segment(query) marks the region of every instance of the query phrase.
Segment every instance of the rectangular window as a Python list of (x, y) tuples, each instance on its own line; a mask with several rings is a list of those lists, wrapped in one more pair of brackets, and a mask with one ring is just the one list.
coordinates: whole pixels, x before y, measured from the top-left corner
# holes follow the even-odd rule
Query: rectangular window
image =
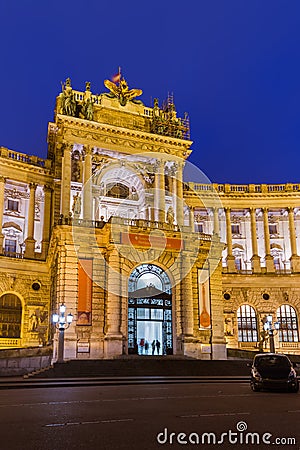
[(151, 312), (151, 319), (154, 320), (163, 320), (163, 310), (161, 309), (152, 309)]
[(20, 211), (19, 210), (19, 201), (8, 199), (8, 210), (16, 212)]
[(5, 240), (5, 252), (8, 253), (16, 253), (16, 240), (6, 239)]
[(195, 231), (201, 233), (205, 232), (202, 230), (204, 230), (203, 223), (195, 223)]
[(151, 310), (144, 308), (138, 308), (137, 311), (137, 319), (148, 319), (150, 318), (150, 314), (149, 311)]
[(241, 234), (240, 233), (240, 224), (232, 224), (231, 226), (232, 234), (237, 235)]
[(269, 231), (270, 235), (276, 235), (278, 234), (277, 225), (278, 224), (269, 224)]

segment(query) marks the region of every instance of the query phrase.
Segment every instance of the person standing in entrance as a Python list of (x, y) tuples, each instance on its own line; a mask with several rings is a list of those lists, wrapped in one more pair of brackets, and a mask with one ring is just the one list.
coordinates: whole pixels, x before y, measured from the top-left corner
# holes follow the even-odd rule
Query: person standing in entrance
[(156, 345), (157, 353), (159, 356), (160, 347), (161, 345), (159, 340), (156, 340)]
[(145, 342), (144, 338), (141, 338), (140, 341), (139, 346), (140, 344), (140, 351), (142, 355), (144, 351), (144, 349)]
[(155, 348), (156, 342), (157, 341), (153, 340), (151, 345), (152, 349), (152, 354), (153, 356), (155, 352)]
[(148, 355), (149, 344), (147, 340), (146, 339), (144, 347), (145, 349), (145, 354)]

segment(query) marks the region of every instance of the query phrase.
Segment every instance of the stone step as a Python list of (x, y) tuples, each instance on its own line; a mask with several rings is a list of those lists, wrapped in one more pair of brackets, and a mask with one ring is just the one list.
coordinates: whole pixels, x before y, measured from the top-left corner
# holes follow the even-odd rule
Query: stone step
[(249, 368), (247, 365), (248, 360), (219, 360), (213, 361), (186, 359), (179, 359), (164, 357), (139, 357), (137, 358), (129, 358), (109, 360), (72, 360), (62, 363), (55, 363), (53, 367), (46, 371), (34, 375), (35, 378), (50, 378), (103, 377), (138, 376), (245, 376), (249, 375)]

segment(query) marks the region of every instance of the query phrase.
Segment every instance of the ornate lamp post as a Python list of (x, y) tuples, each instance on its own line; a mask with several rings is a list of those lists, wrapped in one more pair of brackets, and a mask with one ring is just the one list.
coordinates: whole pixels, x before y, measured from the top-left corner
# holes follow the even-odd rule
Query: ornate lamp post
[(53, 313), (52, 320), (56, 327), (59, 331), (58, 350), (58, 357), (57, 362), (63, 362), (64, 360), (64, 331), (69, 328), (69, 327), (73, 320), (73, 316), (70, 312), (66, 317), (65, 313), (66, 311), (66, 307), (63, 302), (59, 308), (59, 314), (55, 313), (54, 314)]
[(270, 344), (270, 351), (271, 353), (275, 353), (274, 335), (274, 331), (278, 331), (279, 327), (280, 329), (280, 324), (279, 322), (275, 322), (273, 325), (273, 320), (272, 315), (268, 315), (264, 324), (264, 328), (266, 332), (267, 330), (269, 334)]

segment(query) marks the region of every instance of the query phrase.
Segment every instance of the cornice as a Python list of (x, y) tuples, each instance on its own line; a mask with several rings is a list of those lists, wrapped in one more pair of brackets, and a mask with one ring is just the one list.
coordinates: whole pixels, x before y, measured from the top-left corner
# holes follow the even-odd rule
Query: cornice
[[(14, 168), (20, 175), (20, 171), (23, 175), (26, 171), (27, 172), (38, 174), (44, 176), (42, 177), (47, 177), (52, 178), (51, 169), (45, 168), (38, 166), (30, 164), (27, 164), (23, 162), (14, 160), (15, 159), (0, 158), (1, 172), (2, 175), (7, 178), (12, 178), (11, 173), (11, 172)], [(7, 171), (5, 170), (7, 167)], [(20, 178), (20, 176), (17, 177)]]
[(185, 160), (191, 152), (190, 148), (192, 141), (178, 139), (154, 134), (146, 132), (133, 130), (106, 124), (100, 124), (97, 122), (88, 121), (67, 116), (57, 115), (57, 124), (58, 128), (64, 127), (59, 133), (63, 140), (73, 143), (82, 144), (87, 144), (93, 146), (97, 146), (114, 149), (121, 151), (131, 153), (155, 152), (173, 155)]

